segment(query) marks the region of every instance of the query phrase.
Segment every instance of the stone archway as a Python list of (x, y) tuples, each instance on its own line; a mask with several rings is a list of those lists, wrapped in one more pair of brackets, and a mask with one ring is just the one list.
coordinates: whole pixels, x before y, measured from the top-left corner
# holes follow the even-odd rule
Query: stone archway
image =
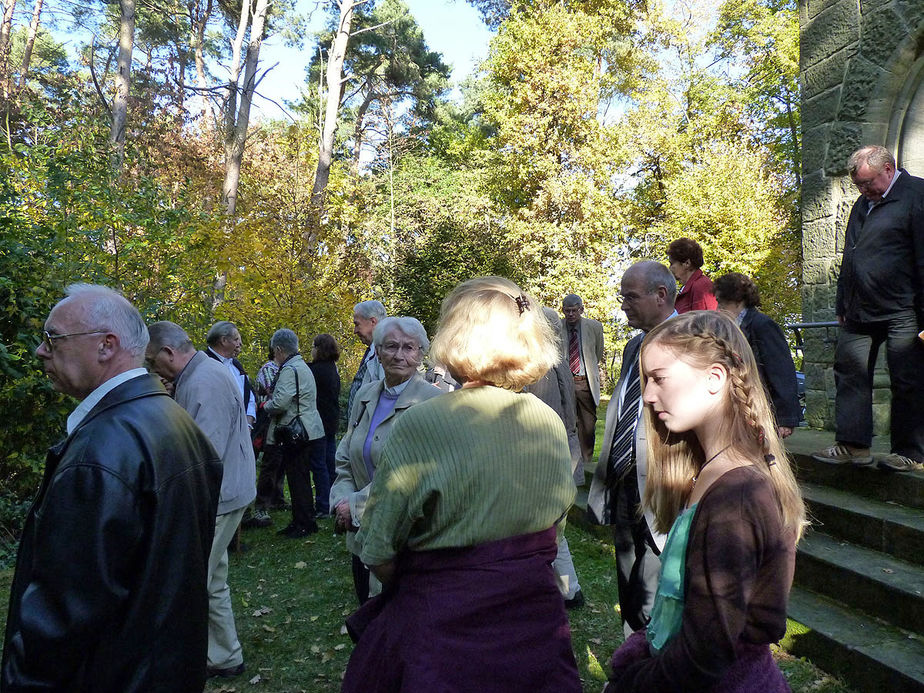
[(896, 100), (887, 145), (891, 147), (900, 165), (916, 175), (924, 175), (924, 57), (919, 57), (910, 71), (907, 82)]

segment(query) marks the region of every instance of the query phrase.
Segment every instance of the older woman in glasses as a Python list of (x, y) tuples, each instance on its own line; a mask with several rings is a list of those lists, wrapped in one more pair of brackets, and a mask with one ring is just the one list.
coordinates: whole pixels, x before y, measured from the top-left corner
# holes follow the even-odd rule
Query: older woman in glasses
[(348, 421), (348, 428), (336, 451), (336, 478), (330, 491), (330, 506), (335, 515), (336, 529), (347, 532), (347, 546), (353, 555), (352, 562), (354, 585), (360, 605), (372, 594), (379, 593), (381, 585), (373, 578), (370, 585), (370, 573), (358, 558), (359, 548), (355, 538), (362, 521), (371, 482), (375, 474), (381, 452), (395, 422), (409, 407), (441, 394), (440, 390), (424, 380), (418, 369), (429, 346), (429, 339), (421, 323), (413, 317), (387, 317), (378, 322), (373, 332), (372, 343), (385, 375), (384, 379), (368, 384), (357, 392)]
[(486, 277), (463, 282), (445, 299), (431, 355), (464, 385), (459, 389), (413, 407), (395, 425), (379, 461), (359, 537), (362, 558), (386, 587), (347, 621), (357, 643), (344, 678), (342, 691), (481, 691), (575, 693), (581, 691), (565, 608), (551, 564), (556, 556), (556, 534), (575, 494), (567, 436), (560, 417), (534, 396), (517, 392), (540, 378), (561, 359), (558, 333), (545, 318), (538, 303), (508, 279)]

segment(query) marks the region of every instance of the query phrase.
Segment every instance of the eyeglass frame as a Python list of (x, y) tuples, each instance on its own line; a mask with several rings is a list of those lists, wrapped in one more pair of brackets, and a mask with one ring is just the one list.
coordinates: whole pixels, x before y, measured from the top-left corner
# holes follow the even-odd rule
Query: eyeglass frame
[(76, 333), (62, 334), (53, 334), (46, 330), (42, 330), (42, 337), (41, 341), (49, 352), (53, 352), (55, 349), (55, 341), (76, 336), (82, 336), (96, 334), (104, 334), (108, 332), (107, 330), (99, 330)]
[(633, 303), (642, 299), (646, 297), (657, 293), (658, 289), (647, 292), (643, 294), (637, 295), (625, 295), (619, 292), (616, 297), (618, 303), (621, 305), (625, 303)]

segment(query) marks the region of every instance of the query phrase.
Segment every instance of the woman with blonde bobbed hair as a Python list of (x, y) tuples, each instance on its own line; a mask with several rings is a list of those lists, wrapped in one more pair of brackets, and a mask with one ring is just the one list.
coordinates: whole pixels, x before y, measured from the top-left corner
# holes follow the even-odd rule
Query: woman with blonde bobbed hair
[(785, 634), (787, 600), (793, 577), (796, 545), (805, 525), (805, 506), (783, 447), (748, 341), (730, 318), (719, 311), (693, 311), (662, 323), (646, 335), (640, 356), (646, 424), (648, 428), (649, 470), (643, 503), (653, 511), (657, 531), (670, 533), (661, 556), (661, 572), (650, 624), (632, 634), (612, 658), (613, 673), (605, 693), (629, 691), (710, 691), (726, 693), (781, 693), (790, 689), (772, 658), (769, 646)]
[(544, 316), (540, 304), (507, 279), (485, 276), (462, 283), (443, 302), (439, 328), (429, 352), (463, 387), (413, 406), (395, 423), (381, 456), (358, 537), (361, 559), (383, 583), (386, 589), (347, 620), (352, 636), (358, 640), (344, 679), (342, 691), (463, 690), (566, 693), (581, 691), (564, 604), (551, 565), (556, 555), (556, 533), (575, 496), (567, 437), (561, 418), (532, 395), (516, 391), (538, 380), (561, 358), (557, 334)]

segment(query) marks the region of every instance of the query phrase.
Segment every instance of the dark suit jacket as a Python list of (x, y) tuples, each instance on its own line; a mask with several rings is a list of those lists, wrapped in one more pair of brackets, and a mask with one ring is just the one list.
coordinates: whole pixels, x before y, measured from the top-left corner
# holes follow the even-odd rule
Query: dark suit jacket
[(769, 395), (779, 426), (795, 427), (799, 425), (801, 410), (798, 399), (796, 373), (790, 350), (781, 328), (772, 319), (755, 308), (749, 308), (741, 322), (741, 329), (748, 341), (754, 354), (761, 380)]
[(902, 171), (886, 198), (867, 213), (868, 201), (862, 196), (854, 203), (847, 225), (843, 257), (837, 287), (836, 312), (850, 323), (859, 324), (887, 320), (899, 314), (915, 310), (920, 324), (924, 315), (924, 180)]

